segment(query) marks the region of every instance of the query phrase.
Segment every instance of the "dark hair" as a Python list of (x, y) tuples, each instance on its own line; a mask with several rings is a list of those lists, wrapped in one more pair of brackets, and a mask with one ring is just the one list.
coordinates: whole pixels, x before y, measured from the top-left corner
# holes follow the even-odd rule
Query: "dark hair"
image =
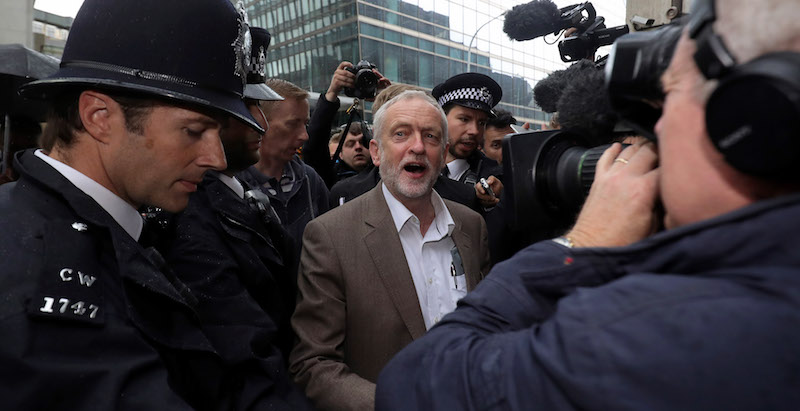
[[(17, 114), (10, 116), (10, 138), (9, 147), (11, 153), (25, 149), (37, 147), (37, 141), (41, 134), (42, 130), (41, 125), (35, 120), (25, 115)], [(5, 133), (5, 122), (0, 120), (0, 133)]]
[(517, 124), (517, 121), (512, 115), (509, 111), (501, 109), (494, 110), (496, 117), (487, 119), (486, 127), (492, 127), (500, 129), (508, 127), (513, 124)]
[[(354, 135), (363, 134), (363, 132), (362, 127), (360, 122), (352, 122), (349, 131), (348, 129), (348, 134)], [(344, 127), (342, 127), (342, 132), (344, 129)]]
[[(71, 90), (61, 93), (53, 100), (48, 113), (46, 128), (40, 139), (39, 144), (45, 151), (50, 151), (57, 143), (63, 147), (68, 147), (72, 144), (75, 133), (85, 130), (79, 115), (79, 97), (85, 90)], [(159, 100), (149, 97), (130, 95), (122, 95), (107, 91), (99, 90), (98, 91), (109, 96), (120, 105), (124, 115), (126, 128), (130, 133), (144, 134), (144, 123), (147, 116), (154, 107), (166, 104)]]

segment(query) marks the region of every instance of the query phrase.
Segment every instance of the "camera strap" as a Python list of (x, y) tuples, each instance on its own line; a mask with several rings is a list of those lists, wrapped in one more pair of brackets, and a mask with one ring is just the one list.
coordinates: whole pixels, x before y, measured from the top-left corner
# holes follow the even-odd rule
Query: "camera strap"
[(339, 157), (353, 121), (356, 116), (358, 116), (359, 120), (362, 124), (362, 131), (363, 137), (362, 144), (366, 148), (368, 148), (368, 144), (364, 144), (371, 138), (369, 130), (364, 123), (363, 116), (360, 114), (358, 109), (360, 102), (359, 98), (354, 98), (353, 104), (346, 110), (349, 115), (348, 120), (345, 126), (333, 157), (334, 162), (340, 161)]

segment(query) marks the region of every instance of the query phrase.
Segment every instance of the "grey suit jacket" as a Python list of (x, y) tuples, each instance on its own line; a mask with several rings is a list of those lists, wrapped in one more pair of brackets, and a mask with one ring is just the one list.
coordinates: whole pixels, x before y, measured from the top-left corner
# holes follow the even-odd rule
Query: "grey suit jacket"
[[(311, 221), (305, 229), (298, 280), (299, 298), (292, 325), (299, 339), (290, 356), (290, 371), (318, 408), (326, 410), (361, 410), (374, 408), (375, 382), (381, 369), (397, 352), (426, 331), (414, 285), (396, 228), (379, 184), (369, 192)], [(452, 238), (462, 256), (468, 290), (472, 290), (489, 270), (489, 256), (486, 226), (481, 216), (463, 205), (444, 200), (455, 223)]]

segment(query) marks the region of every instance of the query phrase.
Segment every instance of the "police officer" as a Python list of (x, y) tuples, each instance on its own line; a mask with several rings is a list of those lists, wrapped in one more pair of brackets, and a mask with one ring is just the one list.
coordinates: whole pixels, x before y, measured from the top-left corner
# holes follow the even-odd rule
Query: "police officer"
[(86, 0), (75, 19), (58, 72), (50, 78), (30, 83), (22, 91), (26, 96), (45, 98), (53, 104), (41, 150), (20, 152), (14, 157), (21, 180), (0, 187), (0, 260), (4, 265), (0, 283), (0, 334), (5, 337), (0, 349), (0, 396), (7, 409), (214, 409), (267, 408), (283, 402), (273, 394), (272, 378), (264, 371), (273, 365), (260, 360), (224, 358), (217, 353), (200, 325), (193, 307), (197, 303), (185, 287), (165, 269), (158, 253), (137, 243), (143, 223), (136, 208), (147, 203), (175, 213), (183, 209), (207, 170), (223, 170), (227, 166), (218, 134), (224, 125), (238, 120), (263, 133), (242, 99), (250, 42), (244, 9), (224, 0), (196, 0), (187, 8), (183, 2), (103, 0)]
[[(447, 166), (442, 173), (452, 179), (476, 187), (476, 193), (484, 206), (489, 207), (498, 204), (503, 185), (496, 176), (502, 175), (502, 171), (497, 162), (487, 157), (478, 149), (483, 141), (487, 118), (495, 116), (492, 109), (502, 99), (502, 90), (498, 84), (488, 76), (477, 73), (463, 73), (451, 77), (433, 89), (432, 94), (447, 114), (448, 130), (450, 145), (447, 156)], [(491, 197), (477, 182), (482, 178), (487, 179), (495, 195)]]
[[(188, 207), (175, 218), (176, 234), (165, 256), (170, 266), (198, 299), (197, 309), (204, 328), (220, 338), (212, 342), (221, 355), (233, 358), (263, 357), (275, 364), (273, 379), (277, 387), (287, 387), (287, 401), (297, 410), (309, 407), (302, 392), (290, 383), (285, 362), (295, 340), (289, 321), (295, 306), (297, 264), (291, 237), (280, 224), (267, 196), (237, 179), (234, 174), (258, 162), (262, 135), (240, 122), (231, 122), (220, 132), (228, 167), (222, 171), (209, 171), (190, 198)], [(284, 100), (265, 84), (266, 51), (271, 37), (266, 29), (251, 27), (252, 55), (247, 84), (244, 91), (245, 103), (264, 129), (269, 128), (268, 123), (259, 106), (259, 101)], [(253, 345), (260, 345), (260, 350), (252, 350)]]
[[(444, 110), (447, 116), (450, 145), (447, 155), (447, 164), (442, 174), (453, 180), (472, 186), (482, 207), (479, 211), (485, 219), (489, 233), (489, 244), (492, 263), (495, 264), (509, 257), (520, 248), (508, 223), (505, 209), (501, 201), (503, 188), (502, 183), (498, 177), (502, 176), (502, 167), (494, 160), (488, 157), (478, 148), (483, 144), (488, 117), (496, 117), (493, 108), (502, 99), (502, 90), (498, 84), (488, 76), (477, 73), (463, 73), (454, 76), (433, 88), (432, 93)], [(485, 178), (493, 193), (488, 193), (478, 181)]]

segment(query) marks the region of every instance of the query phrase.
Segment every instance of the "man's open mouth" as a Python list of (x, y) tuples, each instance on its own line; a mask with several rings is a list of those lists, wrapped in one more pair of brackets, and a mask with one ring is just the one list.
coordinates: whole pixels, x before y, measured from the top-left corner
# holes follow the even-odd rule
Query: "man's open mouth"
[(405, 171), (415, 175), (419, 175), (424, 173), (428, 167), (424, 164), (420, 163), (407, 163), (403, 168)]

